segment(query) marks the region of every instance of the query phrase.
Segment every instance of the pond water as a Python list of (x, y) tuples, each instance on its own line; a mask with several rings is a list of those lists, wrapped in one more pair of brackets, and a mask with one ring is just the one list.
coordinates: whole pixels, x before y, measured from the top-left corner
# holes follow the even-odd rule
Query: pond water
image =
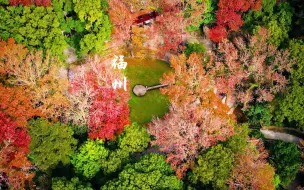
[(144, 59), (142, 60), (134, 58), (125, 58), (125, 60), (128, 64), (126, 71), (127, 80), (130, 82), (130, 87), (131, 99), (129, 103), (131, 113), (130, 114), (131, 122), (137, 122), (143, 124), (150, 122), (153, 116), (160, 117), (164, 116), (169, 110), (169, 102), (168, 97), (160, 93), (159, 89), (148, 91), (144, 97), (138, 97), (133, 94), (132, 90), (135, 85), (140, 84), (147, 86), (151, 86), (156, 85), (161, 83), (159, 81), (163, 74), (171, 71), (169, 64), (163, 61), (154, 59)]

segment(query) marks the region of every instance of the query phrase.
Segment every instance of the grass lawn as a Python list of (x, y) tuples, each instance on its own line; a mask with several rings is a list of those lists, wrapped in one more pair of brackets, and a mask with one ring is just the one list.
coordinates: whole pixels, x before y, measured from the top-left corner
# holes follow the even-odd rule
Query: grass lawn
[(130, 116), (131, 122), (137, 122), (140, 124), (142, 124), (150, 122), (153, 116), (161, 117), (165, 115), (169, 110), (168, 106), (169, 102), (168, 97), (162, 95), (158, 89), (154, 90), (148, 91), (145, 96), (141, 97), (136, 97), (132, 91), (134, 85), (141, 84), (145, 86), (150, 86), (160, 84), (159, 79), (162, 77), (163, 73), (167, 73), (171, 71), (169, 64), (163, 61), (151, 59), (147, 60), (139, 60), (132, 58), (126, 58), (125, 60), (128, 64), (126, 71), (127, 79), (130, 83), (131, 87), (130, 90), (131, 96), (131, 100), (129, 101), (130, 111), (131, 111)]

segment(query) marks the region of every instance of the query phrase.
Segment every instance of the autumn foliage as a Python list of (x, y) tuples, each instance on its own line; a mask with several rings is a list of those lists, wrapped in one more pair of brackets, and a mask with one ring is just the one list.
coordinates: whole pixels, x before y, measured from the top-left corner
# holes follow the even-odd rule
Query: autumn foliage
[(268, 163), (267, 163), (266, 159), (268, 156), (268, 152), (264, 149), (264, 145), (260, 140), (256, 139), (251, 139), (251, 144), (250, 142), (247, 148), (246, 148), (244, 153), (238, 153), (236, 156), (236, 164), (232, 172), (232, 176), (229, 182), (229, 189), (259, 189), (264, 190), (275, 189), (273, 179), (274, 181), (274, 176), (275, 172), (273, 167)]
[(89, 137), (93, 139), (97, 138), (106, 139), (112, 139), (116, 134), (120, 134), (123, 130), (125, 126), (129, 124), (129, 108), (127, 103), (128, 97), (125, 93), (120, 95), (112, 89), (103, 89), (100, 93), (92, 105), (90, 109), (89, 125), (90, 129)]
[(12, 121), (5, 113), (1, 112), (0, 113), (0, 144), (8, 142), (9, 144), (17, 147), (24, 152), (28, 152), (28, 145), (30, 141), (30, 138), (28, 134), (27, 133), (25, 128), (18, 128), (15, 122)]
[(119, 70), (113, 69), (109, 60), (102, 60), (97, 56), (87, 60), (86, 64), (77, 68), (71, 73), (70, 92), (70, 100), (74, 105), (70, 111), (69, 119), (71, 119), (75, 125), (84, 125), (88, 124), (89, 132), (89, 137), (92, 139), (100, 138), (101, 139), (112, 139), (115, 135), (120, 133), (125, 125), (129, 124), (129, 109), (127, 103), (130, 97), (129, 91), (124, 91), (123, 88), (114, 90), (111, 83), (116, 79), (119, 80), (123, 80), (123, 76)]
[(26, 48), (21, 44), (16, 44), (14, 39), (12, 38), (10, 38), (6, 41), (0, 40), (0, 74), (9, 74), (13, 73), (16, 68), (17, 68), (19, 63), (24, 60), (28, 52), (27, 48)]
[(243, 37), (236, 38), (232, 41), (224, 40), (218, 44), (217, 54), (213, 54), (215, 62), (210, 65), (206, 64), (210, 74), (214, 76), (216, 89), (218, 94), (227, 96), (228, 105), (239, 104), (243, 105), (245, 109), (248, 107), (249, 103), (256, 101), (261, 102), (267, 102), (272, 101), (276, 93), (283, 91), (287, 83), (287, 79), (284, 73), (290, 71), (294, 62), (293, 60), (289, 59), (289, 52), (286, 50), (279, 50), (274, 46), (266, 42), (269, 36), (266, 29), (262, 28), (257, 35), (247, 38), (241, 38)]
[(184, 18), (182, 13), (182, 9), (179, 6), (181, 1), (165, 1), (161, 0), (159, 6), (163, 11), (161, 15), (157, 16), (155, 21), (147, 33), (147, 34), (151, 40), (152, 38), (155, 45), (156, 43), (160, 56), (164, 56), (166, 52), (172, 52), (176, 53), (184, 47), (180, 46), (180, 45), (183, 40), (184, 28)]
[(51, 5), (51, 0), (10, 0), (10, 5), (13, 6), (23, 5), (24, 6), (29, 6), (33, 5), (40, 6), (44, 6), (46, 7)]
[(233, 118), (228, 114), (229, 110), (228, 106), (222, 103), (221, 99), (215, 94), (210, 86), (210, 79), (206, 74), (201, 63), (203, 58), (195, 54), (191, 54), (188, 61), (184, 55), (171, 59), (171, 65), (175, 71), (164, 76), (162, 83), (171, 85), (167, 88), (162, 89), (163, 93), (168, 95), (172, 106), (170, 113), (166, 115), (163, 119), (154, 119), (149, 127), (149, 133), (155, 136), (155, 140), (151, 142), (154, 145), (158, 145), (162, 151), (167, 153), (167, 161), (171, 163), (172, 167), (176, 170), (177, 174), (180, 178), (184, 175), (190, 164), (197, 156), (201, 150), (216, 144), (219, 141), (223, 141), (234, 134), (233, 125), (232, 127)]
[(55, 121), (61, 118), (63, 120), (65, 110), (69, 105), (66, 96), (68, 84), (67, 75), (66, 70), (60, 67), (57, 58), (50, 58), (49, 52), (43, 55), (42, 51), (33, 52), (29, 52), (23, 45), (15, 43), (14, 39), (10, 38), (6, 41), (0, 41), (0, 65), (0, 74), (7, 75), (7, 82), (12, 85), (18, 86), (22, 86), (24, 90), (23, 94), (27, 94), (30, 99), (32, 105), (38, 109), (44, 116)]
[(109, 10), (108, 8), (109, 13), (109, 17), (111, 22), (114, 26), (113, 31), (114, 29), (113, 36), (116, 41), (123, 41), (121, 42), (129, 41), (131, 37), (131, 27), (133, 23), (134, 19), (133, 19), (130, 11), (124, 3), (120, 0), (110, 0), (112, 1), (108, 1), (109, 5)]
[(250, 9), (254, 10), (258, 10), (261, 9), (261, 0), (219, 0), (218, 5), (218, 9), (216, 13), (216, 19), (217, 19), (216, 23), (217, 25), (213, 28), (210, 29), (209, 34), (210, 39), (214, 41), (215, 42), (219, 42), (226, 38), (229, 32), (232, 31), (238, 31), (243, 24), (244, 22), (241, 14), (246, 12)]
[(25, 185), (26, 180), (30, 182), (35, 173), (30, 172), (31, 163), (27, 159), (26, 155), (28, 152), (28, 146), (30, 141), (30, 137), (27, 133), (25, 128), (18, 128), (15, 122), (10, 119), (4, 112), (0, 112), (0, 148), (1, 146), (0, 153), (0, 183), (2, 179), (8, 184), (10, 188), (17, 189), (22, 189)]
[(31, 119), (34, 116), (39, 116), (40, 114), (39, 110), (35, 109), (32, 104), (30, 97), (26, 94), (24, 89), (20, 87), (16, 87), (12, 88), (6, 87), (0, 85), (0, 111), (2, 111), (7, 114), (15, 121), (17, 126), (21, 127), (25, 127), (27, 123), (27, 120)]

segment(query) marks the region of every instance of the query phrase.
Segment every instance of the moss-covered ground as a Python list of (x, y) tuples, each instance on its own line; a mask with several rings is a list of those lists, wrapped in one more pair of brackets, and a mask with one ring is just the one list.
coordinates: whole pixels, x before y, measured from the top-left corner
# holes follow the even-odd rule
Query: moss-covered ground
[(141, 124), (150, 122), (153, 116), (160, 117), (164, 116), (169, 110), (168, 106), (169, 104), (168, 97), (160, 93), (159, 89), (148, 91), (145, 96), (141, 97), (137, 97), (132, 91), (133, 87), (138, 84), (141, 84), (145, 86), (151, 86), (156, 85), (161, 83), (159, 81), (163, 74), (171, 71), (169, 64), (165, 62), (160, 60), (151, 59), (145, 60), (147, 59), (142, 60), (134, 58), (126, 58), (125, 60), (128, 64), (126, 71), (127, 79), (130, 83), (131, 89), (130, 87), (131, 99), (129, 102), (130, 110), (131, 110), (130, 117), (132, 122), (137, 122)]

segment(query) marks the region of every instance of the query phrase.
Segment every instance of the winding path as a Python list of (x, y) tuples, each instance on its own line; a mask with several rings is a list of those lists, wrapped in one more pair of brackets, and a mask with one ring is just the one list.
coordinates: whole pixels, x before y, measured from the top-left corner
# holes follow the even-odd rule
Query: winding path
[(287, 142), (293, 142), (297, 144), (301, 144), (300, 143), (301, 138), (297, 137), (296, 136), (285, 133), (273, 131), (266, 129), (260, 129), (261, 133), (265, 136), (265, 138), (273, 140), (281, 140)]
[(263, 127), (260, 131), (265, 137), (265, 138), (273, 140), (281, 140), (287, 142), (293, 142), (301, 146), (301, 139), (303, 142), (303, 137), (304, 135), (300, 132), (293, 130), (292, 131), (287, 129), (276, 127), (272, 127)]

